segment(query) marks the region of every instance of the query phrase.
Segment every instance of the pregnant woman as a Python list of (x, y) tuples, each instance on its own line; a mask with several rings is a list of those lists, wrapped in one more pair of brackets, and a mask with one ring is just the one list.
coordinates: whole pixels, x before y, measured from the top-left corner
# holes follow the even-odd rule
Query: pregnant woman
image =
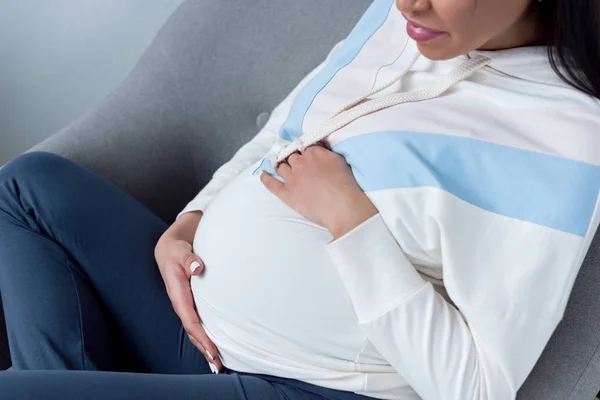
[(309, 400), (399, 399), (512, 399), (527, 377), (561, 319), (576, 276), (597, 227), (600, 176), (600, 8), (595, 0), (375, 0), (348, 37), (275, 109), (267, 125), (224, 166), (169, 227), (125, 193), (102, 178), (58, 156), (38, 152), (19, 157), (0, 170), (0, 291), (6, 315), (14, 371), (0, 374), (1, 398)]

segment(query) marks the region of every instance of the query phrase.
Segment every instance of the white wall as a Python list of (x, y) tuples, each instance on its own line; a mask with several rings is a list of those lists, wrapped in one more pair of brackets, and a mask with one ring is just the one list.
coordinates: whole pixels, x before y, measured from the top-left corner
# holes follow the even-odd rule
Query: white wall
[(124, 79), (170, 14), (184, 1), (181, 0), (0, 0), (0, 165), (57, 131), (98, 103)]

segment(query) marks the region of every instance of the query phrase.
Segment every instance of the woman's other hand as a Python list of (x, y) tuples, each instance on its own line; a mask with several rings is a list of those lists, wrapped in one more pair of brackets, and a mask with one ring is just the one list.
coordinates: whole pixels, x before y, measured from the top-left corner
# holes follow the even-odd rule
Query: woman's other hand
[(175, 311), (181, 320), (184, 328), (190, 340), (203, 354), (211, 366), (211, 370), (217, 373), (223, 371), (223, 366), (218, 355), (218, 350), (213, 342), (209, 338), (201, 324), (199, 315), (196, 310), (190, 282), (192, 276), (201, 274), (205, 268), (201, 259), (193, 253), (192, 243), (197, 227), (202, 216), (202, 212), (191, 212), (183, 215), (167, 230), (160, 239), (155, 249), (155, 257), (169, 297)]
[(287, 205), (309, 220), (327, 228), (335, 240), (378, 213), (378, 211), (356, 181), (350, 167), (342, 156), (320, 145), (309, 146), (302, 154), (295, 153), (288, 157), (287, 162), (280, 163), (276, 169), (277, 174), (284, 179), (284, 183), (263, 170), (260, 178), (265, 187)]

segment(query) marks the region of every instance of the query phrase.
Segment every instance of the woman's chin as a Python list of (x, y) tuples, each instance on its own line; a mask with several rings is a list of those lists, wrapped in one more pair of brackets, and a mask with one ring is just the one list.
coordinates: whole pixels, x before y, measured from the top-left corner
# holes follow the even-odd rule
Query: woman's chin
[(428, 59), (434, 61), (440, 61), (449, 60), (454, 58), (462, 54), (458, 52), (453, 51), (451, 47), (447, 46), (446, 44), (445, 38), (440, 38), (431, 41), (425, 42), (417, 42), (417, 46), (421, 54)]

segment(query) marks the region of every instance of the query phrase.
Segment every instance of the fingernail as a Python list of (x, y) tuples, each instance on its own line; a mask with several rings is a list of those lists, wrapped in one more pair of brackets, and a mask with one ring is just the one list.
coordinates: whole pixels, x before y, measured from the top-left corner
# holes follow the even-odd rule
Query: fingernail
[(213, 364), (211, 363), (209, 363), (209, 366), (213, 374), (219, 374), (218, 368)]
[(214, 358), (211, 353), (207, 350), (206, 352), (211, 361), (214, 361)]
[(191, 272), (193, 273), (201, 266), (199, 262), (195, 261), (190, 265)]

